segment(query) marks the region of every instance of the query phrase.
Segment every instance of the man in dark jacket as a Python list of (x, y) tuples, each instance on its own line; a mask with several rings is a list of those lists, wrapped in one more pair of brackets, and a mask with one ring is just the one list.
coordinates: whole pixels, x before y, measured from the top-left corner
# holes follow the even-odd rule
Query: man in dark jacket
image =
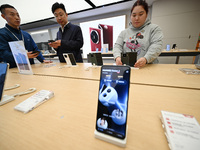
[(66, 12), (65, 7), (61, 2), (60, 4), (56, 2), (56, 3), (53, 4), (52, 8), (52, 12), (54, 15), (57, 21), (61, 26), (59, 29), (59, 31), (57, 33), (57, 37), (55, 42), (52, 42), (48, 44), (56, 50), (59, 57), (60, 62), (65, 62), (65, 60), (63, 56), (63, 53), (73, 53), (74, 56), (76, 60), (76, 62), (83, 62), (80, 49), (83, 45), (83, 38), (81, 29), (79, 26), (71, 24), (68, 20), (68, 15)]
[(2, 61), (10, 64), (10, 68), (16, 67), (16, 64), (8, 42), (17, 41), (23, 41), (25, 48), (27, 51), (27, 55), (31, 64), (34, 64), (34, 59), (32, 58), (36, 58), (41, 62), (50, 62), (45, 60), (41, 53), (33, 53), (33, 51), (40, 51), (32, 38), (30, 34), (20, 29), (20, 20), (21, 22), (20, 16), (17, 10), (12, 6), (8, 4), (4, 4), (0, 6), (1, 15), (7, 22), (5, 26), (5, 27), (0, 29), (0, 61)]

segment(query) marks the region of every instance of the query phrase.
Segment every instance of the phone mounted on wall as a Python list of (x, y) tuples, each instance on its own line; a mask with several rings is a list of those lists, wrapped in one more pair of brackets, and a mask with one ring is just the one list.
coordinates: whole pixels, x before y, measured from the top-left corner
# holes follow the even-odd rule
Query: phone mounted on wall
[(103, 47), (102, 35), (100, 34), (102, 34), (100, 29), (92, 28), (90, 26), (89, 30), (90, 34), (90, 41), (91, 47), (91, 51), (101, 51), (102, 45)]
[(100, 24), (99, 23), (98, 28), (101, 29), (101, 33), (103, 42), (103, 44), (108, 44), (108, 50), (113, 50), (113, 26), (104, 24)]

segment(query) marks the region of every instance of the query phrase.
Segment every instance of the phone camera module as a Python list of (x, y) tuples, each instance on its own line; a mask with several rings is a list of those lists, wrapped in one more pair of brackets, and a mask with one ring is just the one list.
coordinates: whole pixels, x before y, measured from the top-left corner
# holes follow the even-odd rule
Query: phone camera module
[(99, 42), (99, 35), (97, 31), (93, 30), (92, 29), (91, 33), (90, 37), (91, 35), (91, 39), (93, 43), (98, 44)]
[(123, 54), (123, 57), (126, 57), (126, 54)]

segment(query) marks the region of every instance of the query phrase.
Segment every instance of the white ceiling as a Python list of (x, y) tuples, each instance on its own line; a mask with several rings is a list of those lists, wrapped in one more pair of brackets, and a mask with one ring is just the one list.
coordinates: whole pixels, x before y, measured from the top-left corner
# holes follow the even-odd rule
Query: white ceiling
[[(53, 15), (51, 11), (52, 3), (53, 5), (56, 1), (54, 0), (0, 0), (0, 5), (5, 4), (9, 4), (14, 6), (18, 11), (20, 15), (21, 19), (21, 24), (22, 24), (39, 20), (47, 18), (53, 17)], [(79, 11), (85, 9), (91, 8), (91, 6), (83, 0), (60, 0), (58, 1), (59, 3), (61, 2), (65, 5), (66, 9), (69, 13), (72, 12)], [(3, 23), (4, 22), (2, 26), (2, 18), (1, 18), (0, 22), (0, 27), (4, 26), (5, 22), (4, 20)], [(76, 7), (71, 7), (74, 6)], [(70, 2), (70, 6), (69, 4)], [(77, 5), (78, 4), (80, 5)]]
[[(14, 6), (18, 11), (20, 15), (21, 19), (21, 24), (24, 24), (49, 18), (53, 17), (53, 15), (51, 11), (52, 3), (53, 5), (56, 1), (54, 0), (0, 0), (0, 5), (5, 4), (9, 4)], [(68, 13), (71, 13), (93, 8), (84, 0), (59, 0), (56, 2), (62, 3), (64, 4)], [(93, 13), (87, 13), (87, 11), (84, 11), (78, 14), (80, 18), (80, 14), (82, 14), (82, 16), (95, 15), (103, 13), (108, 13), (123, 9), (129, 8), (131, 7), (129, 3), (133, 4), (132, 3), (137, 0), (133, 0), (130, 2), (126, 2), (125, 6), (123, 3), (110, 6), (109, 7), (108, 5), (109, 9), (106, 9), (106, 7), (98, 8), (98, 11), (95, 12), (95, 9), (92, 9)], [(98, 7), (104, 5), (121, 1), (123, 0), (90, 0)], [(1, 16), (0, 19), (0, 28), (4, 27), (6, 22)], [(154, 0), (146, 0), (149, 5), (153, 5), (152, 4)], [(116, 5), (117, 7), (114, 6)]]

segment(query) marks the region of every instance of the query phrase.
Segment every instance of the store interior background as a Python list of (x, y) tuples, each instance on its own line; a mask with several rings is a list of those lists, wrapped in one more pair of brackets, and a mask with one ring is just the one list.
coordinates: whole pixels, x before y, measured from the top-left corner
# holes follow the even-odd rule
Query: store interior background
[[(200, 18), (199, 20), (200, 12), (200, 1), (198, 0), (146, 0), (149, 5), (149, 17), (153, 23), (159, 25), (162, 29), (164, 34), (163, 45), (163, 49), (165, 49), (167, 44), (171, 45), (176, 44), (178, 49), (184, 49), (195, 50), (200, 31)], [(78, 25), (84, 22), (91, 21), (108, 18), (125, 15), (126, 17), (125, 22), (118, 22), (121, 23), (125, 23), (125, 28), (129, 27), (130, 17), (130, 11), (133, 4), (137, 0), (126, 1), (110, 5), (106, 5), (102, 7), (93, 8), (86, 6), (86, 10), (74, 3), (73, 6), (76, 5), (76, 10), (69, 13), (68, 19), (72, 23)], [(59, 26), (56, 21), (52, 14), (45, 18), (32, 21), (24, 23), (22, 23), (21, 28), (26, 31), (30, 33), (36, 43), (46, 42), (50, 39), (55, 39)], [(7, 3), (13, 5), (17, 9), (20, 14), (22, 21), (23, 19), (21, 14), (26, 12), (21, 11), (25, 7), (30, 7), (29, 11), (34, 15), (34, 11), (38, 11), (37, 7), (47, 7), (39, 5), (38, 1), (34, 2), (38, 4), (33, 7), (28, 4), (29, 1), (24, 0), (1, 0), (0, 4)], [(159, 57), (159, 63), (164, 64), (174, 64), (176, 57)], [(179, 62), (181, 64), (191, 64), (193, 60), (193, 56), (186, 56), (188, 57), (181, 56)], [(88, 52), (83, 49), (83, 54), (84, 62), (87, 62), (87, 58), (85, 57)], [(6, 22), (1, 18), (0, 21), (0, 28), (4, 27)], [(102, 60), (105, 62), (114, 62), (113, 58), (106, 58)], [(55, 2), (57, 2), (52, 0), (47, 2), (49, 7)], [(20, 5), (15, 5), (20, 1)], [(55, 57), (54, 61), (59, 61)], [(51, 14), (51, 8), (49, 8), (49, 11)], [(67, 6), (66, 9), (69, 12)]]

